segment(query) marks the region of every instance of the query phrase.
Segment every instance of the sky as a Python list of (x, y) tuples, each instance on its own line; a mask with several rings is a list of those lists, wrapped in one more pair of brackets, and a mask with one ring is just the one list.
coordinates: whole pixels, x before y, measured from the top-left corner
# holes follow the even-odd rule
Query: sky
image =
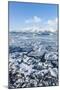
[(10, 1), (9, 3), (8, 1), (8, 5), (9, 9), (8, 8), (9, 12), (8, 10), (9, 14), (9, 31), (17, 31), (15, 32), (24, 31), (30, 31), (32, 32), (37, 31), (35, 32), (47, 30), (52, 31), (56, 31), (57, 30), (58, 22), (57, 23), (58, 19), (58, 15), (57, 10), (58, 5), (56, 4), (47, 4), (35, 3), (17, 2)]

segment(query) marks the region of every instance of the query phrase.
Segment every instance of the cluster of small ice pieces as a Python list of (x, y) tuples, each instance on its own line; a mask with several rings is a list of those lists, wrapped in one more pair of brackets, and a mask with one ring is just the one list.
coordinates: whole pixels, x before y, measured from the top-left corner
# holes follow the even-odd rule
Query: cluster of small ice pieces
[(59, 79), (58, 74), (58, 50), (56, 50), (56, 47), (52, 47), (48, 45), (45, 46), (44, 44), (42, 45), (43, 44), (39, 45), (41, 44), (38, 45), (39, 41), (36, 45), (36, 43), (31, 46), (33, 47), (27, 46), (29, 47), (25, 47), (21, 48), (23, 47), (13, 46), (9, 46), (9, 88), (22, 88), (37, 87), (52, 86), (57, 86), (58, 84), (58, 77)]

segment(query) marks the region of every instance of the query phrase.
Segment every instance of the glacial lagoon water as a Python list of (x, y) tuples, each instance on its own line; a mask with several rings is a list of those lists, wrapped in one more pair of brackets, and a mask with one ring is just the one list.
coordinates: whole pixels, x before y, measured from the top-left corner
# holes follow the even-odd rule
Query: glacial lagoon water
[(28, 33), (24, 32), (9, 32), (9, 88), (22, 88), (35, 87), (50, 86), (57, 86), (58, 84), (58, 38), (57, 34), (53, 33), (47, 34), (36, 33), (26, 32)]

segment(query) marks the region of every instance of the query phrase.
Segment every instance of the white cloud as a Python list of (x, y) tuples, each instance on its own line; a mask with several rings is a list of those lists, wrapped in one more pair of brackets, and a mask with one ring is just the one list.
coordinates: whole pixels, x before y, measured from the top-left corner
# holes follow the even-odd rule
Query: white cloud
[(53, 25), (57, 24), (57, 18), (56, 18), (52, 20), (48, 20), (48, 24), (50, 25)]
[(41, 21), (40, 17), (34, 16), (33, 19), (36, 23), (41, 22)]
[(52, 31), (56, 31), (58, 28), (58, 19), (56, 18), (52, 20), (48, 20), (48, 24), (47, 22), (48, 26), (48, 29)]
[(31, 23), (37, 23), (41, 22), (41, 21), (40, 17), (36, 16), (33, 16), (32, 18), (26, 20), (25, 23), (28, 23), (26, 24)]
[(53, 32), (57, 30), (58, 29), (57, 25), (58, 27), (58, 19), (57, 18), (50, 20), (44, 21), (43, 19), (39, 19), (41, 18), (37, 16), (33, 16), (32, 18), (26, 20), (25, 23), (25, 28), (24, 26), (23, 31), (29, 31), (33, 32), (36, 31), (34, 32), (45, 31), (52, 31)]

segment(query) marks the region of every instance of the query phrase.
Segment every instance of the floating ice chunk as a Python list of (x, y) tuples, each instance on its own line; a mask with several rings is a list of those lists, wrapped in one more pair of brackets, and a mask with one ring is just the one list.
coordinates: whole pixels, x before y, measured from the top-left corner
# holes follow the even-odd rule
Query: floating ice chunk
[(57, 77), (58, 72), (57, 68), (52, 68), (54, 69), (50, 68), (49, 67), (49, 71), (51, 75), (51, 76), (56, 77)]
[(53, 52), (49, 52), (49, 53), (45, 55), (45, 59), (50, 60), (57, 60), (58, 58), (57, 59), (57, 54)]
[(44, 75), (48, 73), (48, 69), (43, 69), (45, 70), (39, 71), (44, 74)]
[(28, 56), (36, 58), (40, 58), (44, 53), (44, 52), (45, 51), (41, 52), (37, 50), (38, 51), (33, 52), (33, 51), (28, 54)]
[(31, 58), (29, 57), (25, 55), (24, 54), (23, 61), (27, 63), (27, 61)]
[(10, 63), (14, 63), (15, 61), (15, 59), (13, 59), (10, 57), (9, 56), (9, 61)]
[[(25, 74), (26, 75), (31, 73), (32, 69), (32, 65), (30, 65), (28, 66), (27, 64), (23, 63), (20, 65), (21, 70), (25, 72)], [(28, 71), (26, 72), (24, 71)]]

